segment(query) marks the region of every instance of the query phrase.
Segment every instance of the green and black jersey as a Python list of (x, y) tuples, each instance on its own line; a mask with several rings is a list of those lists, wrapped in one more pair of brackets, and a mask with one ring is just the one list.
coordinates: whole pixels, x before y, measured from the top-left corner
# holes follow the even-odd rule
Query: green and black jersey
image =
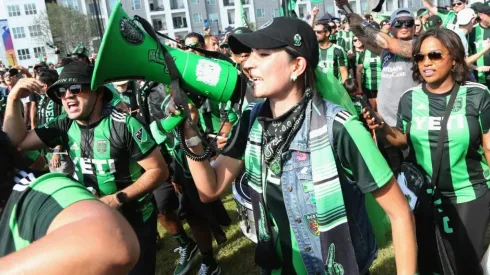
[(335, 44), (330, 44), (327, 49), (320, 49), (319, 54), (319, 62), (318, 66), (325, 72), (332, 72), (339, 79), (341, 79), (341, 76), (339, 68), (342, 66), (348, 66), (347, 56), (343, 49), (339, 46)]
[[(484, 41), (490, 38), (490, 28), (484, 28), (478, 23), (469, 34), (468, 39), (469, 56), (475, 54), (483, 50), (484, 46)], [(490, 85), (490, 81), (486, 78), (490, 76), (490, 72), (479, 72), (475, 71), (475, 75), (478, 83), (484, 84), (488, 86)], [(476, 61), (476, 66), (490, 66), (490, 53), (487, 52)]]
[(57, 215), (61, 213), (67, 207), (77, 202), (96, 199), (87, 189), (77, 182), (63, 174), (55, 173), (47, 174), (37, 178), (31, 173), (23, 171), (19, 171), (15, 177), (15, 184), (12, 192), (2, 214), (0, 221), (0, 233), (2, 237), (0, 240), (0, 257), (1, 257), (22, 249), (46, 235), (50, 225)]
[(455, 30), (457, 27), (457, 15), (453, 10), (449, 10), (442, 8), (438, 8), (438, 10), (437, 15), (442, 19), (443, 25), (446, 28), (451, 30)]
[[(448, 133), (445, 139), (441, 167), (439, 186), (444, 198), (454, 203), (462, 203), (471, 201), (488, 191), (488, 182), (490, 178), (490, 172), (482, 145), (482, 134), (486, 134), (490, 129), (490, 95), (488, 90), (484, 85), (469, 82), (460, 88), (447, 124)], [(435, 94), (428, 92), (424, 86), (419, 86), (409, 90), (402, 95), (399, 105), (398, 113), (397, 128), (407, 135), (410, 152), (409, 159), (418, 163), (431, 177), (433, 169), (442, 120), (450, 95), (450, 91), (444, 94)]]
[(381, 82), (381, 58), (377, 55), (368, 50), (364, 50), (364, 51), (360, 53), (356, 64), (359, 65), (363, 65), (362, 80), (362, 88), (367, 89), (373, 91), (377, 91), (379, 87), (379, 83)]
[(84, 126), (70, 119), (64, 114), (35, 130), (40, 139), (49, 147), (61, 144), (69, 150), (69, 154), (74, 164), (77, 179), (86, 186), (92, 188), (101, 196), (112, 194), (127, 187), (136, 181), (144, 172), (137, 162), (143, 159), (152, 152), (156, 145), (152, 137), (140, 121), (107, 105), (102, 119), (92, 125)]
[(348, 51), (352, 51), (354, 50), (353, 43), (354, 33), (351, 31), (346, 31), (342, 30), (337, 33), (337, 45), (338, 45), (347, 53)]
[(335, 44), (337, 43), (338, 35), (338, 33), (334, 33), (336, 34), (331, 34), (329, 37), (329, 41)]
[[(388, 165), (374, 143), (372, 138), (358, 119), (347, 112), (343, 111), (336, 116), (333, 126), (334, 146), (335, 152), (341, 164), (337, 166), (344, 168), (341, 172), (347, 177), (355, 181), (361, 192), (366, 193), (374, 192), (386, 184), (393, 175)], [(274, 237), (277, 251), (282, 260), (282, 269), (272, 271), (273, 275), (290, 274), (307, 275), (297, 243), (291, 228), (284, 203), (280, 177), (275, 176), (268, 169), (264, 197), (269, 214), (276, 230)], [(240, 123), (233, 128), (233, 135), (238, 135), (236, 146), (224, 155), (241, 160), (244, 156), (249, 133), (250, 115), (251, 111), (249, 109), (243, 112)], [(310, 234), (319, 237), (318, 227), (312, 226), (316, 218), (304, 217), (303, 225), (307, 227)], [(314, 188), (313, 182), (306, 182), (303, 187), (307, 193)], [(264, 108), (260, 111), (259, 116), (265, 112)], [(314, 198), (308, 198), (309, 202), (313, 203)], [(268, 102), (263, 105), (268, 107)]]
[(38, 121), (38, 125), (43, 125), (62, 114), (63, 110), (63, 109), (62, 105), (58, 104), (57, 104), (47, 96), (45, 95), (40, 95), (40, 99), (38, 103), (38, 115), (37, 117)]
[(229, 122), (233, 124), (237, 120), (237, 116), (236, 112), (232, 108), (231, 102), (223, 103), (216, 101), (208, 99), (199, 110), (200, 112), (200, 123), (201, 127), (204, 132), (209, 133), (218, 134), (221, 127), (222, 122)]

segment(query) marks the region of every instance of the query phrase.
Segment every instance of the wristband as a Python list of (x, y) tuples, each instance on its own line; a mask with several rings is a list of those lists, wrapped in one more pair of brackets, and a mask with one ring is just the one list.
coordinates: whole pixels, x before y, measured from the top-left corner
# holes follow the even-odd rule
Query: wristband
[(195, 136), (185, 140), (185, 142), (188, 148), (189, 147), (195, 147), (200, 144), (201, 144), (201, 139), (197, 136)]

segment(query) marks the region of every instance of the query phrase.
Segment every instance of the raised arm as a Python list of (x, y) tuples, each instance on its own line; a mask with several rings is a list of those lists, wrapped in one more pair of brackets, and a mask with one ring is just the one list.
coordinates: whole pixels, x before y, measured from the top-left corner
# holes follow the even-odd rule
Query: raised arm
[(484, 46), (482, 50), (466, 58), (466, 63), (469, 65), (474, 63), (482, 56), (490, 50), (490, 39), (488, 39), (484, 41)]
[(437, 15), (438, 11), (437, 7), (433, 6), (432, 2), (429, 0), (423, 0), (423, 4), (427, 9), (429, 12), (435, 15)]
[(393, 38), (388, 34), (384, 33), (370, 25), (362, 19), (362, 17), (357, 14), (353, 13), (348, 13), (347, 17), (351, 26), (351, 28), (355, 35), (359, 38), (366, 48), (377, 55), (381, 55), (382, 50), (387, 50), (393, 54), (407, 58), (412, 58), (412, 41), (407, 41)]

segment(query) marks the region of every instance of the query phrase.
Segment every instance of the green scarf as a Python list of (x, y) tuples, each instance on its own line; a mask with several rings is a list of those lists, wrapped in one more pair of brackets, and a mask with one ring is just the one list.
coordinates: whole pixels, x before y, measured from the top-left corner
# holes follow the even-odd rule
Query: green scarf
[[(308, 142), (311, 153), (310, 153), (318, 222), (320, 231), (321, 252), (326, 274), (359, 274), (349, 229), (342, 191), (336, 164), (336, 160), (333, 149), (328, 137), (329, 130), (327, 124), (325, 102), (316, 93), (306, 109), (306, 114), (311, 113)], [(268, 216), (263, 194), (266, 180), (266, 174), (262, 151), (263, 135), (263, 128), (253, 115), (257, 114), (263, 104), (257, 104), (252, 111), (251, 120), (252, 126), (249, 135), (245, 156), (245, 163), (253, 209), (258, 239), (255, 261), (259, 266), (266, 270), (279, 269), (282, 264), (275, 250)]]

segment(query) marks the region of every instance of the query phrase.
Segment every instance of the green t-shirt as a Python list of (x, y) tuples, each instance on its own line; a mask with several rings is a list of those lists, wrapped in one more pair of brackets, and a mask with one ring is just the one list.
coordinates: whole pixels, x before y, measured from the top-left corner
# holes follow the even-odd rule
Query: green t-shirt
[[(483, 50), (484, 46), (484, 41), (490, 38), (490, 28), (484, 28), (478, 23), (469, 34), (468, 39), (468, 45), (469, 55), (475, 54)], [(476, 78), (478, 83), (481, 83), (486, 85), (490, 85), (490, 81), (486, 79), (490, 74), (490, 72), (479, 72), (475, 71)], [(476, 65), (479, 66), (490, 66), (490, 53), (487, 52), (477, 60)]]
[(455, 30), (457, 26), (457, 15), (453, 10), (449, 10), (442, 8), (438, 8), (438, 13), (436, 14), (440, 17), (441, 17), (443, 24), (444, 27), (448, 29)]
[[(484, 85), (468, 82), (460, 88), (447, 124), (448, 133), (445, 139), (441, 167), (439, 186), (444, 199), (448, 199), (454, 203), (463, 203), (471, 201), (488, 191), (488, 182), (490, 178), (490, 172), (482, 145), (481, 136), (490, 130), (490, 95), (488, 90)], [(397, 128), (406, 134), (410, 150), (409, 159), (420, 165), (428, 175), (432, 176), (434, 158), (436, 154), (441, 122), (450, 96), (450, 92), (443, 94), (433, 94), (429, 92), (421, 85), (408, 91), (402, 95), (399, 105), (398, 112)]]
[(339, 68), (342, 66), (348, 66), (347, 56), (343, 49), (339, 46), (335, 44), (331, 44), (327, 49), (321, 49), (320, 47), (319, 54), (319, 62), (318, 66), (325, 72), (332, 72), (339, 79), (341, 79), (341, 76)]
[(368, 50), (364, 50), (364, 51), (360, 53), (356, 63), (358, 65), (363, 65), (362, 78), (362, 88), (373, 90), (377, 91), (379, 87), (379, 83), (381, 82), (381, 60), (380, 56), (374, 54)]
[[(102, 119), (94, 124), (87, 126), (81, 125), (70, 119), (66, 114), (62, 115), (43, 126), (34, 130), (45, 145), (50, 147), (60, 144), (69, 149), (69, 155), (74, 164), (76, 177), (84, 185), (95, 190), (101, 196), (113, 194), (134, 183), (143, 173), (143, 169), (137, 162), (143, 159), (151, 153), (156, 146), (152, 137), (140, 121), (126, 113), (122, 113), (113, 108), (108, 106)], [(151, 214), (152, 209), (147, 211)]]
[[(344, 168), (341, 172), (348, 178), (355, 181), (361, 192), (366, 193), (374, 192), (386, 184), (394, 174), (377, 148), (371, 136), (358, 119), (344, 110), (336, 116), (333, 126), (334, 146), (335, 152), (341, 164), (337, 166)], [(277, 230), (273, 236), (277, 251), (283, 262), (282, 269), (274, 270), (272, 274), (292, 274), (307, 275), (306, 270), (296, 241), (289, 222), (284, 202), (280, 179), (268, 171), (264, 195), (268, 212)], [(238, 140), (235, 147), (230, 150), (226, 155), (241, 161), (245, 153), (250, 121), (250, 108), (243, 113), (241, 120), (240, 128), (234, 126), (233, 135), (238, 134)], [(314, 226), (317, 221), (316, 217), (303, 217), (304, 221), (300, 223), (308, 228), (309, 233), (319, 238), (318, 228)], [(302, 187), (306, 190), (314, 190), (313, 182), (307, 182)], [(315, 204), (314, 197), (307, 198), (311, 203)], [(258, 115), (264, 114), (263, 108)]]
[(346, 31), (342, 30), (337, 33), (337, 45), (339, 45), (346, 53), (350, 50), (352, 51), (354, 50), (353, 43), (354, 33), (351, 31)]
[(232, 107), (231, 102), (223, 103), (216, 101), (208, 99), (205, 103), (200, 109), (200, 117), (199, 121), (202, 128), (204, 132), (209, 132), (214, 134), (218, 134), (221, 126), (222, 121), (226, 120), (232, 124), (236, 122), (238, 117), (236, 113)]
[(0, 221), (0, 233), (2, 237), (0, 240), (0, 257), (20, 250), (26, 247), (45, 236), (50, 225), (56, 216), (69, 206), (77, 202), (85, 200), (95, 200), (96, 198), (84, 187), (64, 174), (54, 173), (47, 174), (37, 178), (31, 173), (19, 171), (15, 179), (15, 185), (7, 203), (3, 211)]

